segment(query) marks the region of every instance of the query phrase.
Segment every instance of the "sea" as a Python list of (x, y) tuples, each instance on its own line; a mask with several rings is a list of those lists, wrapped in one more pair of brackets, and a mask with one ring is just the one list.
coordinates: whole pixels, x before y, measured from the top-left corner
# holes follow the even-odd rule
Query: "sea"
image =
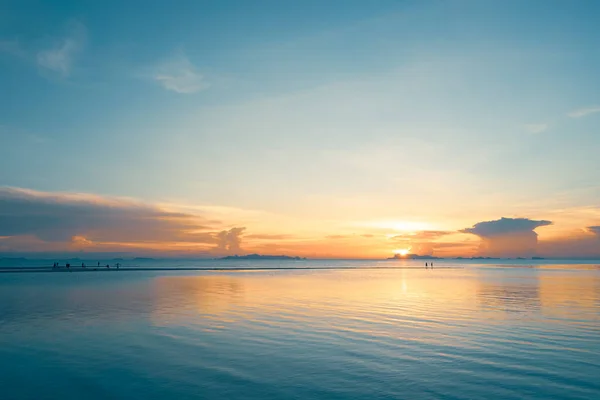
[(33, 272), (36, 268), (52, 266), (53, 260), (17, 260), (11, 263), (20, 270), (0, 274), (0, 399), (475, 399), (600, 399), (600, 262), (570, 260), (434, 260), (434, 269), (424, 267), (426, 260), (139, 260), (101, 261), (101, 265), (120, 263), (122, 268), (93, 268), (97, 260), (71, 261), (73, 265), (86, 264), (86, 271), (63, 269)]

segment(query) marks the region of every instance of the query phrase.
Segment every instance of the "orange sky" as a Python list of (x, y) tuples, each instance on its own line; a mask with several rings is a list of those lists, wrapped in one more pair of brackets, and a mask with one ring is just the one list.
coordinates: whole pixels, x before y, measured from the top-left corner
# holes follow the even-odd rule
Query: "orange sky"
[[(0, 207), (5, 210), (0, 214), (0, 253), (22, 253), (59, 251), (96, 253), (101, 252), (123, 252), (139, 255), (207, 257), (249, 253), (293, 255), (316, 258), (381, 258), (410, 253), (442, 257), (473, 256), (513, 257), (550, 256), (600, 256), (600, 239), (596, 225), (600, 225), (600, 210), (593, 208), (571, 208), (532, 213), (527, 216), (497, 217), (455, 215), (426, 219), (393, 218), (393, 212), (389, 211), (390, 218), (365, 219), (321, 218), (215, 206), (184, 205), (169, 203), (151, 204), (128, 198), (119, 198), (77, 193), (54, 193), (5, 188), (0, 190)], [(357, 208), (357, 213), (347, 215), (360, 217), (365, 211)], [(436, 209), (431, 214), (445, 215), (443, 209)], [(378, 216), (384, 211), (377, 209)]]

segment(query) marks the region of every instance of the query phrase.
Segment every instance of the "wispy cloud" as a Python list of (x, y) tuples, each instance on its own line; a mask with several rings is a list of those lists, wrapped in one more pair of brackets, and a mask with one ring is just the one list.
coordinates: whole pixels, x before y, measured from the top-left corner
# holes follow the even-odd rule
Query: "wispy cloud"
[(294, 238), (294, 235), (288, 234), (272, 234), (264, 233), (262, 234), (250, 234), (245, 236), (245, 237), (250, 239), (269, 240), (284, 240)]
[(183, 94), (191, 94), (205, 89), (210, 86), (204, 77), (189, 60), (184, 54), (179, 54), (178, 56), (158, 66), (152, 75), (152, 79), (163, 87), (164, 89)]
[(600, 112), (600, 106), (591, 106), (587, 107), (575, 110), (568, 113), (568, 116), (572, 118), (579, 118), (592, 114)]
[(404, 233), (397, 235), (392, 236), (390, 239), (395, 240), (411, 239), (416, 240), (434, 240), (451, 234), (455, 232), (449, 231), (443, 231), (427, 230), (422, 231), (418, 231), (414, 232)]
[(62, 38), (55, 40), (52, 46), (37, 53), (36, 60), (39, 67), (56, 73), (65, 78), (70, 75), (74, 58), (84, 47), (86, 39), (86, 29), (84, 25), (78, 22), (74, 22), (70, 24), (68, 35)]
[(548, 124), (540, 123), (536, 123), (538, 124), (528, 124), (524, 125), (525, 130), (529, 132), (529, 133), (536, 134), (541, 133), (545, 131), (549, 128)]

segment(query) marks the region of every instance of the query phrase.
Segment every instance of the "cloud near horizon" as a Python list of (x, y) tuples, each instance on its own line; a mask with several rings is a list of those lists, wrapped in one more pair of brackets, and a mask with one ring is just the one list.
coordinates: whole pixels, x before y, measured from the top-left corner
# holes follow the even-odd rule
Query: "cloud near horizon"
[(218, 241), (216, 250), (222, 253), (227, 254), (236, 254), (242, 252), (241, 246), (242, 240), (242, 236), (246, 228), (244, 227), (236, 227), (228, 230), (225, 230), (218, 233), (217, 236)]
[(538, 246), (540, 253), (550, 257), (600, 257), (600, 226), (590, 226), (579, 231), (572, 232), (569, 236), (540, 242)]
[(481, 255), (499, 257), (530, 257), (537, 254), (538, 235), (535, 231), (536, 228), (551, 225), (552, 221), (542, 220), (533, 220), (526, 218), (507, 218), (503, 217), (498, 220), (479, 222), (472, 227), (460, 230), (461, 233), (472, 234), (478, 236), (481, 240), (481, 244), (479, 250)]
[(49, 193), (13, 188), (0, 188), (0, 237), (4, 237), (0, 243), (0, 249), (8, 251), (30, 245), (32, 252), (38, 249), (82, 249), (86, 248), (99, 250), (127, 248), (132, 249), (161, 249), (170, 245), (211, 252), (216, 254), (241, 251), (241, 236), (245, 228), (232, 228), (228, 230), (219, 230), (220, 223), (198, 215), (167, 211), (155, 206), (128, 199), (108, 198), (86, 194), (62, 193)]
[(443, 231), (427, 230), (418, 231), (404, 234), (399, 234), (392, 237), (391, 239), (405, 239), (426, 240), (436, 239), (455, 233), (452, 231)]
[[(108, 253), (121, 252), (139, 255), (215, 256), (234, 254), (257, 253), (299, 255), (311, 257), (387, 257), (397, 249), (407, 249), (416, 254), (430, 254), (443, 257), (482, 255), (507, 257), (539, 255), (555, 256), (600, 255), (600, 226), (592, 225), (569, 236), (551, 238), (539, 243), (535, 229), (549, 225), (551, 221), (522, 218), (502, 218), (498, 220), (480, 222), (471, 227), (459, 231), (429, 230), (390, 234), (383, 230), (379, 233), (339, 231), (326, 235), (320, 230), (292, 233), (279, 233), (276, 226), (268, 230), (258, 222), (241, 223), (237, 215), (223, 222), (224, 214), (212, 214), (203, 210), (212, 208), (203, 206), (178, 208), (173, 206), (150, 204), (126, 198), (105, 197), (82, 193), (43, 192), (18, 188), (0, 187), (0, 253), (72, 252)], [(248, 233), (246, 226), (257, 229), (260, 233)], [(286, 226), (287, 232), (293, 232), (294, 226)], [(477, 239), (463, 234), (475, 235)]]

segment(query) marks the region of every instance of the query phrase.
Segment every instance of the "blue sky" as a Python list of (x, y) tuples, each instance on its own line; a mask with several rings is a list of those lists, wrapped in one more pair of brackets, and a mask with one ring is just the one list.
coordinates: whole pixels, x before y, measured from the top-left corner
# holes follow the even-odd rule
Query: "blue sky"
[(225, 207), (314, 221), (314, 230), (324, 230), (318, 221), (329, 221), (334, 231), (361, 221), (425, 221), (435, 229), (459, 229), (503, 216), (553, 219), (556, 232), (600, 224), (600, 160), (598, 156), (600, 117), (600, 30), (597, 26), (600, 4), (594, 1), (244, 1), (140, 2), (6, 2), (0, 8), (0, 185), (46, 192), (71, 192), (128, 197), (152, 203)]

